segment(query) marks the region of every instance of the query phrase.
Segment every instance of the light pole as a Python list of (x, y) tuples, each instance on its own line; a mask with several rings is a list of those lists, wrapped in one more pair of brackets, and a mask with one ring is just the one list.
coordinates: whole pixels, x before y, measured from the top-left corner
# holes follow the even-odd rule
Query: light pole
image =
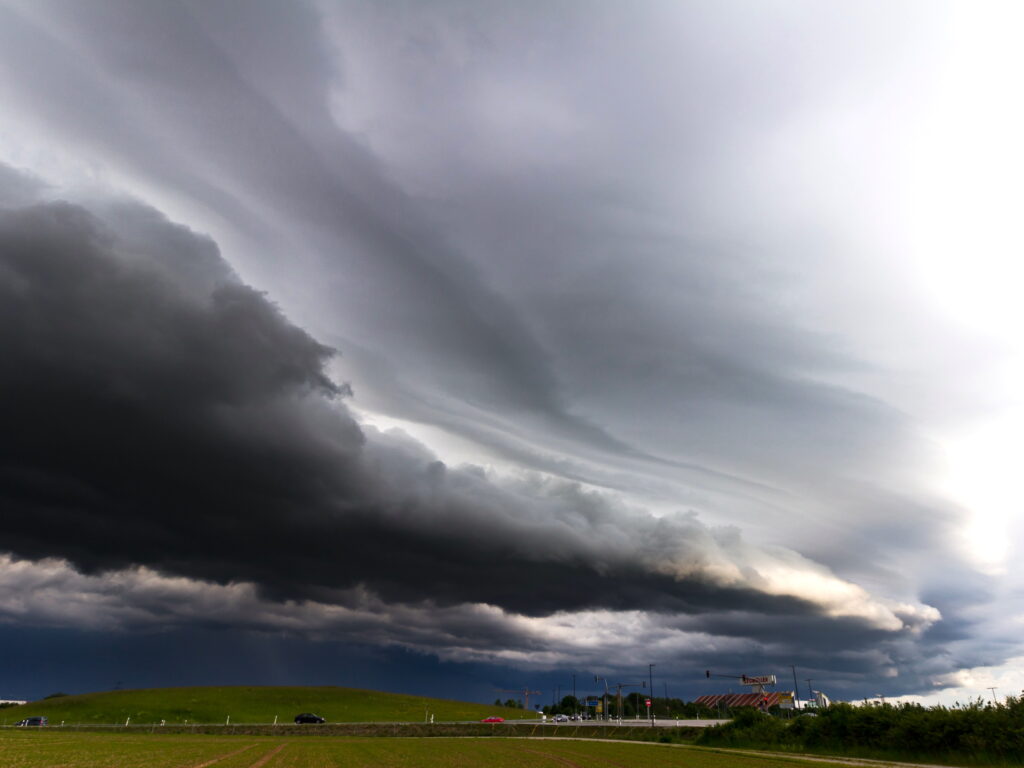
[(606, 678), (594, 675), (595, 682), (602, 681), (604, 682), (605, 689), (603, 697), (603, 704), (602, 709), (603, 719), (607, 721), (608, 719), (608, 682)]
[(652, 671), (655, 664), (648, 664), (649, 668), (649, 692), (651, 705), (647, 706), (652, 728), (655, 725), (654, 712), (653, 706), (654, 700)]
[(995, 695), (996, 687), (991, 687), (987, 688), (992, 692), (992, 695), (994, 704), (997, 704), (996, 696)]
[(573, 712), (574, 720), (578, 713), (578, 702), (576, 696), (576, 677), (575, 673), (572, 674), (573, 700)]
[(795, 665), (791, 665), (791, 669), (793, 674), (794, 684), (794, 713), (799, 707), (799, 696), (798, 689), (797, 678), (795, 670)]

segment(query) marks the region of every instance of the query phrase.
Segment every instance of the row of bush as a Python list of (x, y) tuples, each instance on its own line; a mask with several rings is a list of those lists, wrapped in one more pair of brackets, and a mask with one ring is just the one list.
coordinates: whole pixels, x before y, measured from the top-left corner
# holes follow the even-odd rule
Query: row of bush
[(904, 758), (938, 758), (966, 764), (985, 763), (1024, 764), (1024, 698), (1009, 697), (1004, 703), (986, 703), (979, 700), (965, 705), (929, 707), (911, 704), (855, 706), (848, 704), (837, 704), (818, 711), (815, 716), (801, 716), (786, 720), (750, 709), (738, 710), (730, 724), (705, 730), (697, 742), (706, 745), (801, 751), (868, 756), (896, 756)]
[[(610, 716), (615, 718), (632, 719), (638, 716), (644, 720), (651, 712), (658, 719), (710, 719), (730, 716), (695, 702), (686, 702), (678, 698), (649, 697), (646, 693), (631, 692), (621, 698), (621, 713), (618, 709), (619, 703), (615, 694), (609, 695), (607, 701)], [(587, 705), (586, 701), (567, 694), (556, 704), (546, 705), (540, 710), (546, 715), (572, 715), (582, 712), (588, 712), (593, 715), (598, 715), (596, 708)], [(652, 699), (652, 706), (649, 711), (645, 701)]]

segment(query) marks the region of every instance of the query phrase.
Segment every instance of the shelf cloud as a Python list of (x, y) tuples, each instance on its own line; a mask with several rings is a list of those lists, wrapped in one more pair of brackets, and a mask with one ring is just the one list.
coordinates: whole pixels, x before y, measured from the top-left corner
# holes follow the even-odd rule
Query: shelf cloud
[[(998, 76), (968, 23), (947, 37), (943, 14), (912, 2), (890, 9), (809, 3), (733, 11), (710, 4), (535, 8), (472, 3), (70, 2), (0, 2), (0, 491), (0, 625), (148, 636), (193, 627), (405, 649), (437, 659), (555, 671), (569, 664), (659, 664), (684, 669), (804, 666), (841, 696), (924, 694), (1021, 655), (1013, 620), (1020, 580), (1009, 554), (1020, 533), (1008, 460), (1019, 420), (1020, 347), (1006, 250), (1020, 234), (996, 215), (1012, 194), (977, 168), (1018, 167), (1013, 141), (992, 140), (992, 157), (962, 169), (961, 84)], [(969, 96), (981, 123), (1015, 126), (1016, 116), (980, 95)]]

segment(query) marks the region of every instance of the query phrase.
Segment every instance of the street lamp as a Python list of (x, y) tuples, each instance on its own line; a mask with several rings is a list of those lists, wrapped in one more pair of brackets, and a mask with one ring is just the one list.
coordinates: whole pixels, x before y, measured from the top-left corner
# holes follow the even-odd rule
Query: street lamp
[(572, 674), (573, 702), (573, 715), (575, 719), (578, 714), (578, 702), (576, 696), (576, 674), (574, 673)]
[(602, 709), (603, 719), (607, 721), (608, 719), (608, 680), (604, 677), (594, 675), (594, 682), (603, 681), (605, 686), (605, 691), (603, 697), (603, 705)]
[(797, 680), (797, 676), (795, 670), (795, 665), (791, 665), (791, 669), (793, 674), (794, 686), (794, 701), (793, 705), (794, 709), (794, 713), (799, 707), (799, 697)]
[(648, 713), (650, 717), (652, 728), (655, 724), (653, 704), (654, 702), (652, 670), (655, 664), (648, 664), (649, 668), (649, 679), (650, 705), (648, 705)]

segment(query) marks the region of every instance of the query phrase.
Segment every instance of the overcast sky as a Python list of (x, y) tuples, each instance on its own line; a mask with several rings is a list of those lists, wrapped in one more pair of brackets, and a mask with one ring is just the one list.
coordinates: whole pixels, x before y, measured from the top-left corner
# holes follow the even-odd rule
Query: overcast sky
[[(1024, 416), (1024, 342), (1020, 341), (1024, 110), (1020, 94), (1022, 10), (1011, 2), (179, 2), (0, 0), (0, 687), (0, 698), (112, 687), (212, 682), (350, 684), (490, 700), (494, 688), (567, 686), (570, 676), (633, 679), (655, 664), (662, 682), (687, 699), (723, 688), (703, 680), (703, 670), (808, 679), (835, 699), (904, 696), (945, 702), (1024, 689), (1019, 463)], [(196, 664), (154, 660), (187, 646)], [(48, 649), (44, 665), (24, 653), (35, 644)]]

